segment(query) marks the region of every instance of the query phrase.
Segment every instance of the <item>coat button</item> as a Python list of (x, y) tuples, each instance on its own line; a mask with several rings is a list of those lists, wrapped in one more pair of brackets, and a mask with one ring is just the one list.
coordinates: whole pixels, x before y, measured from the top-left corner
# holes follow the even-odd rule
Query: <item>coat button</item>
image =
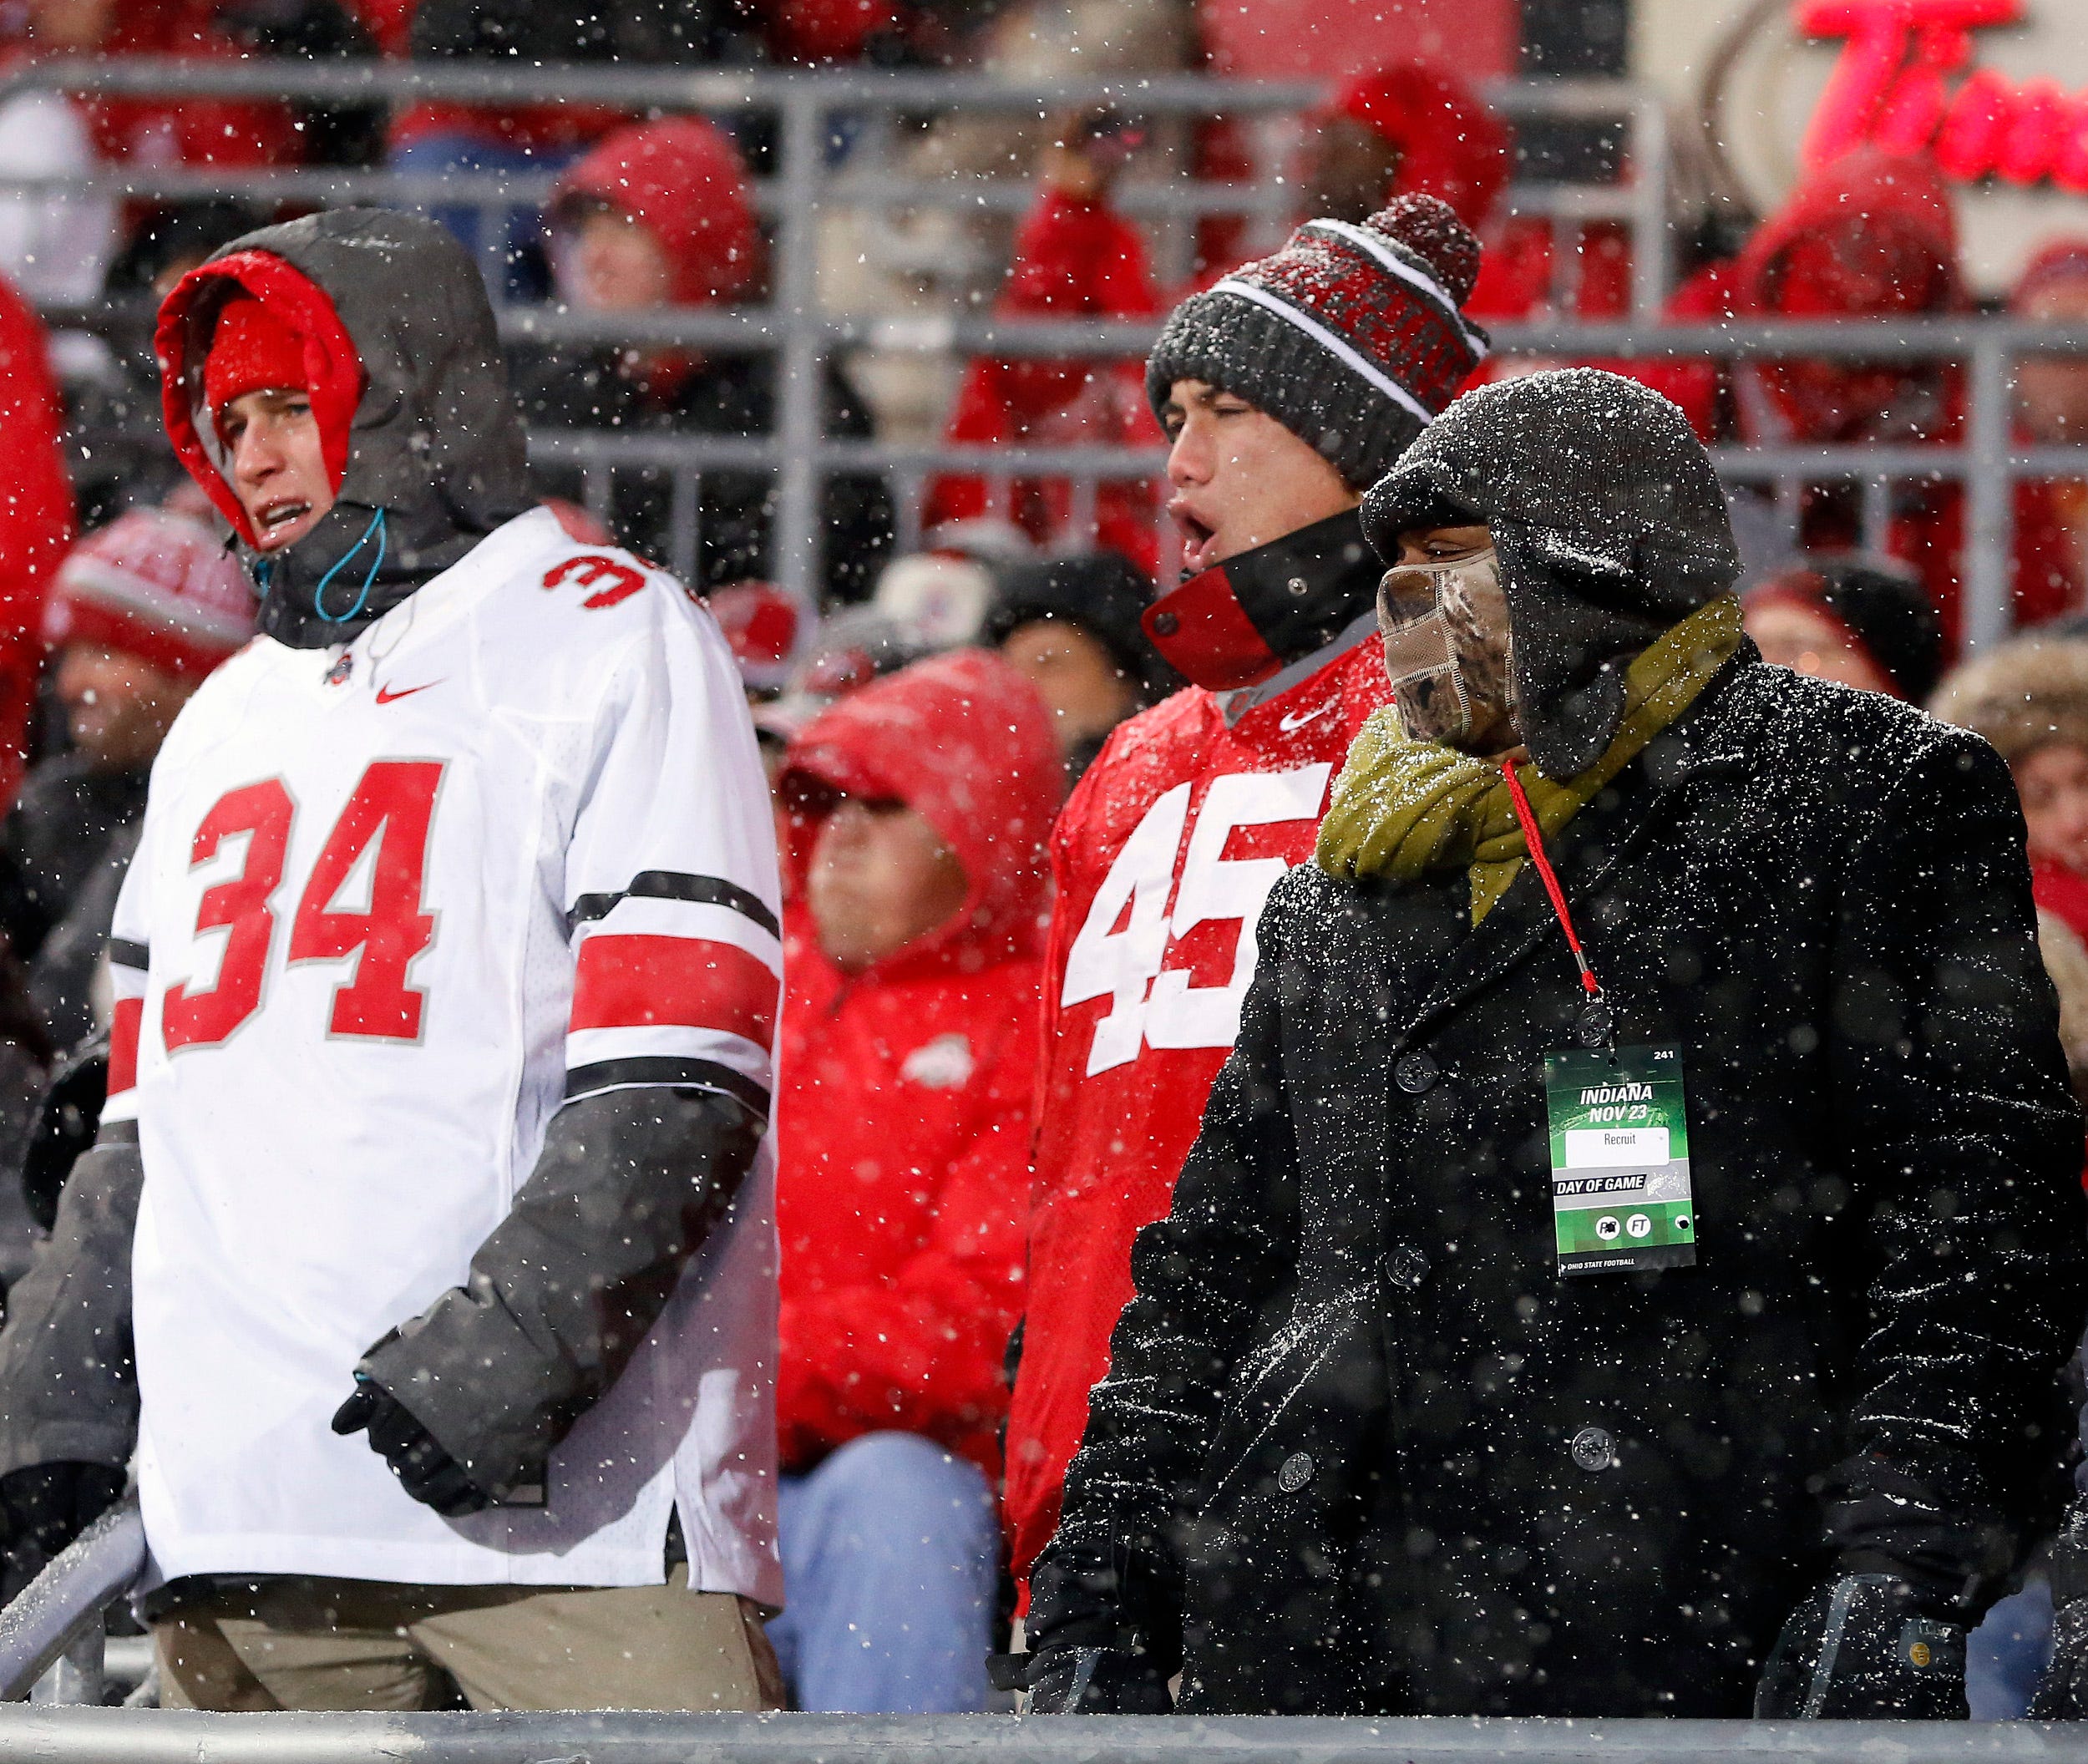
[(1393, 1245), (1387, 1257), (1388, 1270), (1393, 1280), (1410, 1292), (1419, 1288), (1428, 1272), (1429, 1261), (1424, 1252), (1411, 1242), (1401, 1241)]
[(1304, 1488), (1312, 1477), (1315, 1468), (1312, 1457), (1301, 1451), (1292, 1454), (1283, 1462), (1278, 1472), (1277, 1483), (1280, 1490), (1285, 1493), (1294, 1493)]
[(1424, 1051), (1416, 1050), (1400, 1058), (1395, 1067), (1395, 1082), (1401, 1091), (1411, 1095), (1419, 1095), (1429, 1089), (1437, 1078), (1439, 1068), (1435, 1060)]
[(1591, 1472), (1598, 1472), (1612, 1467), (1616, 1462), (1616, 1447), (1613, 1436), (1605, 1429), (1597, 1427), (1588, 1427), (1578, 1431), (1569, 1443), (1570, 1453), (1577, 1466)]

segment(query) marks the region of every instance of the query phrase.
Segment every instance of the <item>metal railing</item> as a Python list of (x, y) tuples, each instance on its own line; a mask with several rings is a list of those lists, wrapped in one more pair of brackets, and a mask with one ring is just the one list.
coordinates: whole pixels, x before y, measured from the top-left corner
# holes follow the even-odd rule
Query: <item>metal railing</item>
[(145, 1564), (144, 1530), (136, 1497), (131, 1493), (94, 1523), (0, 1613), (0, 1701), (12, 1702), (29, 1696), (41, 1704), (98, 1704), (102, 1699), (106, 1611), (129, 1592)]
[[(673, 474), (677, 499), (687, 503), (707, 472), (754, 469), (774, 475), (771, 572), (788, 584), (810, 587), (816, 567), (819, 479), (846, 463), (821, 434), (822, 368), (832, 352), (864, 347), (946, 353), (1017, 342), (1012, 332), (940, 314), (869, 321), (835, 319), (818, 306), (818, 226), (822, 210), (938, 207), (1004, 213), (1027, 206), (1034, 193), (1027, 178), (901, 176), (884, 165), (827, 167), (824, 150), (844, 120), (991, 113), (1029, 118), (1094, 105), (1114, 105), (1157, 119), (1219, 115), (1244, 119), (1300, 113), (1325, 96), (1321, 86), (1214, 80), (1188, 74), (1019, 84), (976, 75), (754, 73), (585, 66), (515, 69), (464, 63), (211, 62), (140, 58), (57, 60), (22, 68), (0, 82), (0, 99), (28, 89), (103, 95), (187, 95), (332, 102), (576, 103), (775, 119), (774, 174), (755, 180), (755, 199), (773, 235), (772, 297), (766, 307), (611, 317), (504, 306), (503, 328), (515, 341), (672, 342), (774, 355), (779, 388), (773, 434), (756, 447), (692, 435), (644, 457)], [(497, 301), (504, 285), (505, 215), (515, 206), (541, 204), (554, 180), (548, 175), (436, 175), (388, 171), (155, 168), (110, 165), (90, 176), (0, 180), (0, 195), (68, 194), (166, 200), (217, 194), (272, 203), (380, 202), (476, 210), (482, 264)], [(1668, 144), (1664, 112), (1650, 94), (1618, 82), (1563, 82), (1498, 84), (1488, 94), (1509, 119), (1615, 122), (1632, 175), (1622, 185), (1517, 185), (1511, 202), (1563, 223), (1616, 220), (1632, 232), (1635, 307), (1650, 317), (1665, 295)], [(1158, 185), (1128, 180), (1118, 194), (1126, 212), (1181, 222), (1216, 214), (1284, 223), (1292, 195), (1281, 183), (1180, 180)], [(918, 448), (874, 467), (896, 475), (901, 541), (917, 534), (920, 485), (938, 471), (984, 471), (1001, 484), (1035, 463)], [(1142, 354), (1152, 327), (1044, 327), (1019, 353)], [(540, 443), (540, 457), (585, 464), (597, 484), (637, 455), (600, 444), (619, 438), (563, 432)], [(1153, 457), (1082, 452), (1067, 466), (1080, 505), (1092, 507), (1096, 483), (1153, 474)], [(78, 311), (49, 316), (104, 328), (107, 318)], [(672, 555), (662, 560), (686, 573), (693, 557)], [(864, 130), (866, 139), (889, 142), (889, 128)], [(1571, 279), (1572, 253), (1559, 253), (1562, 276)]]
[(1430, 1718), (1059, 1717), (668, 1714), (636, 1712), (226, 1715), (102, 1705), (105, 1613), (127, 1596), (145, 1564), (144, 1532), (134, 1493), (97, 1521), (0, 1614), (0, 1762), (109, 1764), (365, 1764), (379, 1758), (432, 1764), (1207, 1764), (1214, 1757), (1280, 1764), (1410, 1764), (1416, 1760), (1512, 1760), (1528, 1764), (1758, 1764), (1772, 1758), (1825, 1764), (2038, 1764), (2088, 1761), (2088, 1724)]
[[(109, 165), (90, 179), (0, 180), (0, 195), (59, 190), (154, 198), (220, 194), (279, 202), (382, 201), (474, 209), (504, 337), (514, 344), (696, 348), (774, 357), (778, 393), (772, 433), (743, 437), (538, 428), (531, 449), (540, 464), (579, 473), (582, 500), (605, 514), (632, 472), (665, 480), (671, 511), (661, 560), (685, 576), (695, 573), (704, 481), (726, 472), (772, 478), (770, 573), (802, 588), (815, 583), (822, 482), (839, 474), (875, 474), (892, 485), (901, 546), (918, 540), (924, 486), (944, 473), (983, 478), (1003, 509), (1016, 483), (1047, 477), (1069, 484), (1073, 518), (1058, 543), (1069, 549), (1090, 542), (1099, 486), (1157, 479), (1163, 456), (1155, 448), (915, 446), (828, 438), (821, 425), (824, 364), (856, 350), (930, 357), (1127, 360), (1143, 355), (1156, 325), (1081, 321), (1003, 322), (955, 310), (865, 317), (824, 311), (818, 299), (818, 221), (824, 209), (1014, 210), (1032, 200), (1026, 177), (902, 176), (880, 160), (828, 167), (825, 150), (842, 122), (882, 119), (859, 138), (889, 145), (893, 119), (994, 112), (1029, 118), (1111, 104), (1154, 117), (1292, 115), (1318, 100), (1321, 89), (1166, 75), (1016, 85), (976, 75), (759, 73), (575, 67), (518, 70), (469, 63), (284, 63), (138, 59), (40, 63), (0, 79), (0, 98), (30, 88), (109, 94), (180, 94), (329, 101), (572, 102), (775, 119), (774, 172), (754, 185), (773, 237), (774, 272), (768, 305), (601, 314), (501, 301), (504, 214), (546, 195), (550, 178), (292, 170), (238, 172)], [(1622, 222), (1631, 234), (1634, 317), (1622, 324), (1522, 323), (1494, 327), (1498, 353), (1557, 358), (1707, 359), (1726, 362), (1784, 357), (1959, 362), (1968, 390), (1961, 441), (1954, 446), (1721, 447), (1714, 459), (1728, 484), (1766, 487), (1787, 520), (1807, 484), (1858, 484), (1866, 540), (1882, 539), (1898, 484), (1953, 482), (1964, 486), (1964, 634), (1974, 647), (2006, 634), (2012, 621), (2013, 485), (2026, 478), (2088, 476), (2088, 450), (2020, 446), (2012, 428), (2012, 363), (2032, 351), (2088, 351), (2088, 332), (1984, 318), (1666, 327), (1657, 317), (1670, 283), (1668, 135), (1661, 106), (1649, 93), (1619, 82), (1498, 84), (1488, 95), (1511, 119), (1613, 120), (1624, 135), (1625, 180), (1615, 185), (1515, 185), (1510, 203), (1563, 222)], [(1284, 220), (1292, 195), (1283, 186), (1184, 179), (1122, 188), (1120, 205), (1177, 225), (1213, 214)], [(79, 308), (51, 311), (52, 321), (139, 335), (142, 313)]]
[(2088, 1729), (2067, 1725), (1663, 1721), (1128, 1717), (882, 1716), (599, 1714), (231, 1715), (111, 1709), (57, 1711), (0, 1710), (0, 1764), (1405, 1764), (1421, 1760), (1508, 1760), (1518, 1764), (1767, 1764), (1771, 1759), (1831, 1764), (2072, 1764), (2088, 1756)]

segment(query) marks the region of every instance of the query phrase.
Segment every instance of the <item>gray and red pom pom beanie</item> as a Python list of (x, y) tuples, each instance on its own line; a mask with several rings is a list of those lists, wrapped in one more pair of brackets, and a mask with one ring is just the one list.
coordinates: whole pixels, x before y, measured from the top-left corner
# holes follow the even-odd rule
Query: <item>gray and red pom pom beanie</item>
[(1239, 268), (1174, 309), (1147, 361), (1147, 392), (1157, 413), (1178, 379), (1199, 379), (1250, 402), (1315, 448), (1357, 491), (1375, 483), (1434, 417), (1447, 407), (1487, 352), (1487, 334), (1459, 311), (1478, 276), (1480, 244), (1446, 203), (1426, 195), (1406, 195), (1361, 225), (1321, 219), (1299, 226), (1280, 251)]

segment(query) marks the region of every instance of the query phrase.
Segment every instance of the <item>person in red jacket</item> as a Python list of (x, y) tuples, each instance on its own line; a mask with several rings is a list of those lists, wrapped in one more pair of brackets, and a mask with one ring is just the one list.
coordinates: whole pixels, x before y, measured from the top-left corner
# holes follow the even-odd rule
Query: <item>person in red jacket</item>
[[(1811, 173), (1758, 229), (1733, 263), (1704, 274), (1678, 296), (1676, 316), (1703, 321), (1732, 316), (1758, 319), (1903, 318), (1964, 312), (1970, 303), (1959, 264), (1957, 225), (1949, 192), (1929, 160), (1864, 147)], [(1726, 381), (1741, 439), (1751, 444), (1867, 444), (1948, 446), (1960, 438), (1964, 412), (1961, 372), (1943, 363), (1792, 358), (1736, 365)], [(1863, 535), (1856, 484), (1810, 485), (1801, 511), (1799, 541), (1808, 549), (1850, 549), (1869, 542), (1918, 569), (1944, 625), (1947, 652), (1958, 646), (1964, 495), (1957, 484), (1896, 479), (1886, 534)]]
[(1413, 195), (1357, 226), (1331, 220), (1306, 223), (1279, 253), (1239, 270), (1175, 309), (1148, 361), (1147, 393), (1173, 438), (1167, 469), (1188, 575), (1146, 612), (1144, 626), (1166, 659), (1194, 684), (1117, 727), (1075, 791), (1052, 835), (1053, 912), (1044, 981), (1045, 1016), (1024, 1344), (1009, 1420), (1006, 1505), (1016, 1573), (1021, 1578), (1055, 1528), (1065, 1468), (1082, 1436), (1090, 1389), (1108, 1366), (1108, 1335), (1131, 1289), (1130, 1244), (1138, 1229), (1164, 1214), (1212, 1082), (1236, 1037), (1263, 900), (1279, 876), (1310, 856), (1329, 785), (1357, 728), (1390, 695), (1374, 611), (1381, 568), (1360, 527), (1360, 497), (1465, 383), (1486, 345), (1458, 311), (1480, 267), (1477, 239), (1440, 200)]
[[(1487, 228), (1509, 180), (1513, 158), (1511, 130), (1465, 80), (1447, 70), (1419, 62), (1392, 63), (1348, 80), (1313, 122), (1305, 178), (1305, 213), (1359, 222), (1400, 195), (1425, 193), (1444, 200), (1476, 234)], [(1493, 281), (1490, 263), (1480, 286)]]
[(1006, 1392), (1001, 1362), (1021, 1304), (1047, 837), (1064, 786), (1048, 711), (1029, 682), (998, 656), (969, 650), (917, 663), (840, 700), (807, 725), (790, 747), (778, 786), (787, 811), (786, 995), (778, 1053), (778, 1225), (783, 1251), (779, 1366), (780, 1537), (788, 1607), (770, 1630), (799, 1707), (849, 1712), (957, 1712), (981, 1710), (999, 1549), (991, 1494)]
[(4, 279), (0, 279), (0, 435), (6, 436), (7, 494), (0, 498), (0, 814), (13, 803), (22, 779), (43, 656), (42, 630), (47, 588), (71, 545), (75, 504), (61, 452), (62, 413), (56, 382), (48, 364), (45, 332), (31, 308)]
[[(2019, 623), (2034, 623), (2088, 609), (2088, 479), (2073, 477), (2019, 482), (2015, 494), (2015, 593)], [(2032, 444), (2061, 445), (2088, 439), (2088, 356), (2045, 355), (2022, 358), (2016, 365), (2016, 404), (2020, 434)], [(2076, 235), (2051, 241), (2027, 264), (2009, 297), (2010, 313), (2032, 322), (2078, 325), (2088, 320), (2088, 236)]]
[[(1110, 188), (1140, 132), (1120, 115), (1099, 113), (1069, 124), (1044, 153), (1038, 200), (1017, 232), (1010, 272), (994, 308), (998, 318), (1131, 320), (1156, 317), (1163, 309), (1141, 233), (1109, 204)], [(945, 442), (980, 446), (1157, 445), (1161, 438), (1141, 393), (1138, 363), (1073, 359), (981, 360), (970, 365), (945, 425)], [(1016, 480), (1004, 509), (984, 477), (945, 475), (930, 481), (924, 500), (925, 525), (1004, 514), (1040, 544), (1057, 537), (1070, 523), (1074, 506), (1071, 486), (1066, 480)], [(1077, 548), (1117, 550), (1151, 575), (1159, 558), (1156, 510), (1149, 484), (1119, 480), (1097, 487), (1095, 544), (1073, 535)]]

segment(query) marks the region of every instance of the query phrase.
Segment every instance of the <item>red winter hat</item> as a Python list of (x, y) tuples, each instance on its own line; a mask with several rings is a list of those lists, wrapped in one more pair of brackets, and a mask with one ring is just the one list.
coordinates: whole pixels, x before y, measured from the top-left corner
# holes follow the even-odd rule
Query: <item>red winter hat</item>
[(2009, 310), (2019, 313), (2024, 311), (2033, 297), (2051, 285), (2088, 278), (2088, 237), (2068, 235), (2048, 242), (2026, 265), (2009, 298)]
[(1777, 211), (1761, 224), (1736, 261), (1737, 280), (1747, 311), (1765, 316), (1896, 316), (1912, 312), (1954, 312), (1966, 304), (1958, 265), (1958, 232), (1949, 193), (1931, 161), (1866, 147), (1811, 172)]
[(249, 295), (239, 295), (228, 301), (220, 310), (208, 351), (204, 375), (205, 407), (214, 418), (238, 397), (260, 390), (309, 390), (303, 339), (299, 332), (272, 310)]
[(712, 591), (707, 597), (708, 607), (726, 637), (746, 688), (758, 692), (781, 692), (816, 638), (819, 620), (810, 596), (767, 582), (743, 581)]
[(1397, 150), (1401, 160), (1385, 199), (1412, 194), (1428, 194), (1447, 203), (1467, 226), (1476, 231), (1486, 224), (1509, 179), (1512, 144), (1508, 129), (1464, 81), (1442, 70), (1412, 63), (1398, 63), (1354, 78), (1336, 94), (1330, 109), (1363, 124)]
[(554, 190), (550, 210), (555, 220), (570, 226), (575, 209), (591, 200), (611, 205), (644, 224), (659, 241), (673, 266), (675, 304), (701, 305), (734, 301), (747, 293), (757, 280), (761, 253), (746, 168), (733, 140), (715, 124), (700, 117), (677, 117), (626, 127), (610, 134), (564, 175)]
[(200, 522), (161, 507), (134, 509), (79, 542), (60, 567), (44, 610), (43, 638), (53, 650), (74, 642), (96, 644), (133, 656), (172, 673), (205, 675), (244, 646), (252, 636), (256, 607), (252, 589), (244, 572), (213, 534)]

